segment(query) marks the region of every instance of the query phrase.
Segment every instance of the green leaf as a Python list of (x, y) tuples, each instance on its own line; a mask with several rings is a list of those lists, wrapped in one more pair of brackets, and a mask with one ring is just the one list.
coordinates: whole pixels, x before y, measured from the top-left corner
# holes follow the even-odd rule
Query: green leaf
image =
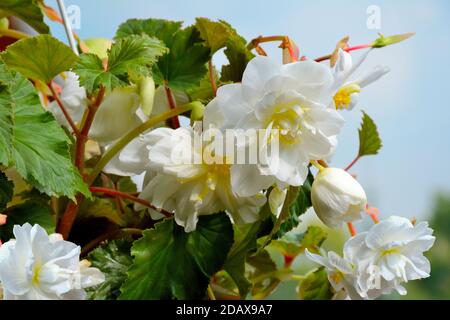
[(108, 53), (108, 66), (106, 71), (101, 60), (96, 54), (82, 54), (79, 61), (74, 68), (74, 72), (78, 74), (80, 78), (80, 84), (84, 86), (88, 92), (94, 92), (101, 84), (107, 89), (111, 90), (117, 87), (129, 86), (131, 78), (135, 78), (148, 76), (151, 70), (151, 66), (156, 62), (158, 57), (167, 52), (167, 49), (162, 42), (154, 38), (151, 38), (145, 35), (132, 35), (127, 37), (118, 39), (111, 47)]
[(376, 125), (372, 119), (363, 111), (363, 118), (361, 127), (359, 130), (359, 148), (358, 157), (369, 155), (377, 155), (382, 146), (382, 142), (379, 135)]
[(260, 294), (264, 297), (270, 294), (274, 289), (275, 291), (276, 286), (280, 281), (276, 276), (277, 267), (275, 263), (270, 256), (270, 255), (266, 250), (262, 250), (261, 252), (255, 255), (248, 257), (247, 262), (253, 269), (251, 273), (251, 279), (253, 283), (252, 292), (253, 297), (259, 298), (258, 297)]
[(205, 43), (211, 50), (211, 55), (226, 46), (228, 39), (230, 35), (230, 29), (228, 25), (220, 21), (219, 22), (215, 22), (207, 18), (197, 17), (195, 26), (200, 33), (201, 38), (205, 41)]
[(18, 73), (9, 70), (0, 62), (0, 164), (10, 167), (15, 166), (18, 173), (28, 182), (34, 186), (40, 191), (52, 196), (66, 196), (73, 199), (79, 191), (89, 196), (89, 191), (71, 160), (69, 149), (70, 140), (64, 131), (58, 124), (51, 113), (45, 111), (41, 105), (38, 94), (30, 82)]
[(14, 16), (19, 18), (34, 28), (37, 32), (42, 33), (49, 33), (49, 28), (44, 22), (44, 17), (42, 12), (39, 6), (35, 0), (2, 0), (0, 3), (0, 16)]
[(120, 38), (134, 34), (143, 34), (160, 39), (169, 48), (169, 52), (160, 58), (158, 62), (153, 69), (153, 76), (156, 84), (160, 85), (167, 84), (171, 89), (175, 90), (184, 91), (192, 88), (198, 86), (201, 80), (207, 72), (206, 64), (209, 60), (210, 56), (210, 50), (205, 46), (198, 30), (193, 26), (181, 30), (182, 22), (176, 22), (156, 19), (140, 20), (134, 19), (126, 22), (120, 26), (116, 34), (116, 38)]
[(132, 242), (127, 240), (115, 240), (107, 242), (107, 244), (97, 248), (90, 253), (87, 258), (92, 263), (92, 267), (95, 267), (101, 270), (105, 276), (105, 281), (98, 286), (88, 289), (88, 298), (94, 300), (115, 300), (120, 294), (120, 287), (125, 281), (127, 277), (126, 273), (133, 262), (131, 255), (131, 250)]
[(303, 214), (312, 206), (310, 192), (311, 194), (311, 188), (314, 178), (310, 171), (305, 182), (302, 186), (298, 187), (290, 187), (287, 194), (285, 203), (278, 219), (280, 221), (278, 230), (274, 230), (276, 231), (274, 238), (280, 238), (286, 233), (297, 227), (300, 221), (299, 217)]
[(70, 70), (77, 60), (77, 57), (69, 47), (55, 38), (49, 35), (39, 35), (39, 36), (27, 38), (16, 42), (7, 48), (7, 50), (2, 54), (2, 58), (6, 65), (11, 69), (19, 72), (26, 77), (36, 80), (40, 80), (48, 84), (53, 78), (62, 72)]
[(80, 221), (97, 218), (105, 218), (121, 227), (125, 227), (127, 224), (127, 222), (124, 215), (118, 211), (115, 205), (111, 199), (98, 198), (96, 197), (91, 200), (84, 200), (80, 207), (77, 216), (77, 220)]
[(310, 252), (317, 253), (319, 248), (326, 239), (327, 237), (327, 232), (322, 229), (321, 227), (315, 226), (309, 226), (307, 230), (303, 235), (303, 237), (300, 242), (300, 244), (303, 250), (308, 249)]
[(398, 43), (410, 38), (416, 34), (414, 33), (408, 33), (404, 34), (400, 34), (391, 36), (387, 36), (387, 37), (381, 34), (380, 35), (372, 44), (373, 49), (374, 48), (380, 48)]
[(154, 229), (144, 231), (144, 236), (133, 244), (132, 251), (134, 262), (128, 273), (128, 279), (122, 287), (120, 299), (196, 299), (204, 297), (211, 276), (222, 267), (233, 241), (233, 229), (229, 219), (225, 213), (199, 217), (196, 230), (190, 233), (185, 233), (183, 228), (179, 227), (173, 219), (156, 224)]
[(14, 188), (14, 185), (12, 181), (8, 180), (7, 176), (2, 172), (0, 172), (0, 213), (6, 208), (8, 203), (12, 200)]
[(301, 282), (298, 288), (298, 294), (300, 299), (305, 300), (329, 300), (333, 296), (333, 292), (330, 283), (329, 284), (327, 273), (325, 269), (322, 267), (316, 271), (308, 275), (307, 278), (302, 281)]
[(55, 220), (52, 215), (52, 211), (50, 207), (40, 201), (35, 201), (31, 200), (21, 204), (8, 208), (6, 213), (7, 215), (7, 223), (0, 227), (0, 239), (4, 242), (14, 237), (13, 230), (14, 225), (22, 225), (29, 222), (31, 225), (38, 224), (46, 230), (50, 234), (55, 232)]
[(254, 58), (254, 54), (247, 48), (247, 41), (236, 32), (227, 22), (221, 21), (223, 24), (227, 25), (230, 31), (230, 35), (227, 42), (226, 48), (224, 52), (229, 61), (229, 64), (222, 66), (222, 74), (221, 81), (226, 82), (230, 81), (233, 82), (239, 82), (242, 80), (242, 76), (249, 61)]

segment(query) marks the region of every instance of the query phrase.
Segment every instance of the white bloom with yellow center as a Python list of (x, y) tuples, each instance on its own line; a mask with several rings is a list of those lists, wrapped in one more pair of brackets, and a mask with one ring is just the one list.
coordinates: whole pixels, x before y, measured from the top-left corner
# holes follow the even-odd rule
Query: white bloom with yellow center
[(89, 261), (79, 261), (80, 247), (68, 241), (64, 241), (59, 234), (48, 235), (44, 229), (37, 224), (33, 226), (27, 223), (22, 226), (15, 225), (13, 231), (15, 238), (3, 244), (0, 248), (0, 281), (3, 287), (3, 295), (5, 300), (42, 300), (85, 299), (85, 288), (97, 285), (104, 281), (104, 276), (98, 269), (89, 267)]
[(311, 191), (311, 198), (313, 207), (317, 215), (328, 227), (335, 228), (340, 227), (345, 222), (350, 222), (361, 218), (360, 212), (364, 210), (367, 203), (367, 199), (364, 190), (358, 182), (348, 173), (344, 170), (337, 168), (322, 168), (314, 179)]
[(246, 166), (236, 167), (236, 171), (241, 170), (246, 172), (237, 175), (243, 179), (233, 180), (233, 188), (238, 194), (247, 195), (266, 188), (276, 182), (281, 189), (288, 185), (299, 186), (305, 182), (308, 172), (309, 161), (327, 158), (334, 151), (337, 142), (336, 138), (345, 120), (334, 110), (327, 108), (332, 98), (329, 94), (334, 81), (330, 68), (313, 61), (304, 61), (281, 65), (274, 62), (266, 57), (257, 57), (249, 62), (243, 75), (242, 83), (226, 85), (220, 87), (215, 98), (205, 107), (204, 128), (237, 129), (253, 129), (274, 130), (263, 141), (259, 141), (260, 150), (267, 149), (272, 139), (277, 138), (279, 142), (279, 154), (270, 154), (258, 164), (257, 168), (250, 171)]
[(234, 175), (233, 166), (226, 161), (209, 163), (204, 160), (204, 151), (208, 144), (198, 145), (194, 144), (194, 130), (190, 128), (181, 128), (174, 130), (166, 128), (158, 128), (148, 134), (150, 140), (158, 140), (148, 145), (148, 163), (144, 166), (148, 168), (145, 186), (139, 197), (147, 200), (155, 206), (174, 213), (175, 221), (189, 232), (195, 230), (199, 216), (212, 214), (224, 210), (229, 214), (234, 223), (240, 224), (255, 222), (259, 217), (259, 212), (266, 200), (265, 196), (260, 192), (248, 197), (242, 197), (236, 194), (231, 186), (232, 175)]

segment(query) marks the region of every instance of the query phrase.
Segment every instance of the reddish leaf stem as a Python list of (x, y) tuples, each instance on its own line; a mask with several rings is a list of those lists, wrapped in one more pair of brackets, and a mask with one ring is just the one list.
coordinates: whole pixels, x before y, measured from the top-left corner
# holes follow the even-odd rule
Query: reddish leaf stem
[(210, 59), (208, 64), (209, 72), (209, 76), (213, 93), (215, 97), (217, 94), (217, 85), (214, 73), (214, 67), (212, 61), (212, 59)]
[(356, 163), (360, 158), (359, 154), (344, 170), (347, 171), (351, 169)]
[[(174, 98), (173, 94), (171, 90), (167, 84), (164, 85), (164, 86), (168, 102), (171, 109), (173, 109), (177, 108), (176, 102)], [(172, 129), (176, 129), (180, 127), (179, 119), (178, 116), (175, 116), (170, 119)]]
[[(364, 45), (359, 45), (351, 47), (344, 48), (343, 50), (347, 52), (349, 52), (357, 50), (370, 48), (373, 46), (370, 44), (362, 44)], [(316, 62), (320, 62), (328, 60), (332, 57), (332, 54), (331, 54), (315, 59)]]
[(59, 96), (56, 92), (51, 82), (46, 85), (49, 87), (49, 88), (55, 101), (56, 101), (59, 107), (63, 113), (71, 128), (75, 135), (79, 136), (79, 131), (76, 125), (65, 107), (61, 100)]
[(356, 229), (353, 224), (352, 222), (348, 222), (347, 224), (349, 232), (350, 232), (351, 236), (355, 236), (357, 233)]

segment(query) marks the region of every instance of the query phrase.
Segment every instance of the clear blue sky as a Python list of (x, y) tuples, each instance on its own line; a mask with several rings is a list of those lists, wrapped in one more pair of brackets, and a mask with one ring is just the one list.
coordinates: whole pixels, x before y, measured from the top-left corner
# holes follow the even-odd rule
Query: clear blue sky
[[(185, 21), (186, 25), (191, 24), (196, 16), (227, 20), (248, 40), (259, 35), (285, 34), (293, 38), (301, 48), (302, 54), (312, 58), (329, 53), (339, 39), (346, 35), (351, 36), (351, 44), (367, 43), (376, 38), (378, 31), (387, 35), (414, 31), (418, 34), (407, 42), (377, 51), (370, 56), (365, 69), (369, 69), (378, 64), (388, 65), (392, 71), (381, 81), (371, 86), (362, 94), (358, 108), (350, 113), (345, 113), (347, 124), (340, 137), (340, 146), (333, 160), (334, 166), (345, 166), (354, 156), (357, 150), (357, 130), (360, 120), (360, 109), (364, 109), (378, 124), (384, 146), (379, 156), (363, 158), (353, 169), (367, 191), (370, 202), (381, 209), (382, 214), (424, 217), (429, 213), (433, 193), (439, 190), (450, 190), (450, 106), (449, 102), (450, 84), (447, 77), (450, 73), (450, 0), (400, 0), (394, 1), (314, 0), (278, 0), (274, 1), (212, 0), (65, 0), (67, 5), (78, 5), (81, 10), (81, 28), (78, 32), (82, 38), (101, 37), (112, 37), (118, 25), (129, 18), (145, 18), (154, 17)], [(369, 16), (366, 11), (370, 5), (377, 5), (381, 11), (381, 30), (367, 29), (366, 22)], [(57, 37), (66, 40), (61, 26), (53, 25), (53, 32)], [(280, 56), (275, 45), (268, 45), (268, 53), (276, 57)], [(215, 57), (215, 63), (224, 63), (224, 56)], [(54, 7), (56, 1), (45, 1)]]

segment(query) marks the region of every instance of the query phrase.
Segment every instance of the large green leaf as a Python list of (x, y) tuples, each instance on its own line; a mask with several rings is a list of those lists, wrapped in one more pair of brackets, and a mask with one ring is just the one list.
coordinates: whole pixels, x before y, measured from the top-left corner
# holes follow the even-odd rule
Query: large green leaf
[(229, 219), (224, 212), (218, 214), (200, 217), (196, 230), (190, 233), (185, 233), (183, 228), (179, 227), (173, 219), (156, 224), (155, 229), (145, 230), (143, 238), (133, 243), (132, 252), (134, 262), (128, 273), (128, 279), (121, 288), (122, 294), (119, 298), (124, 299), (194, 299), (204, 297), (211, 276), (223, 266), (228, 252), (233, 242), (233, 229)]
[(13, 182), (9, 180), (3, 172), (0, 172), (0, 212), (5, 209), (7, 205), (11, 200), (13, 196), (13, 192), (14, 186)]
[(198, 30), (193, 26), (181, 30), (181, 22), (176, 22), (156, 19), (142, 20), (133, 19), (126, 22), (120, 26), (115, 37), (120, 38), (134, 34), (145, 34), (152, 37), (156, 37), (165, 43), (170, 52), (162, 56), (154, 67), (154, 79), (157, 84), (166, 84), (174, 90), (184, 91), (197, 86), (207, 71), (206, 64), (209, 60), (210, 56), (210, 49), (205, 46)]
[(306, 279), (301, 282), (298, 288), (298, 294), (300, 299), (305, 300), (329, 300), (333, 296), (333, 292), (330, 283), (329, 283), (326, 270), (322, 267), (314, 272), (309, 274)]
[(15, 16), (27, 23), (37, 31), (40, 33), (49, 33), (49, 28), (44, 22), (44, 17), (42, 12), (36, 0), (1, 0), (0, 5), (0, 17), (5, 16)]
[(300, 221), (299, 217), (303, 214), (312, 206), (310, 194), (311, 192), (311, 187), (314, 179), (311, 173), (309, 173), (308, 178), (302, 186), (298, 187), (290, 187), (290, 188), (286, 197), (286, 200), (279, 217), (275, 229), (279, 224), (279, 228), (275, 230), (274, 237), (279, 238), (283, 236), (286, 233), (290, 231), (298, 225)]
[(79, 191), (89, 196), (89, 191), (71, 160), (69, 149), (70, 140), (65, 132), (58, 124), (52, 115), (44, 110), (40, 103), (39, 96), (30, 82), (18, 73), (9, 70), (0, 62), (0, 164), (10, 167), (15, 166), (17, 171), (25, 180), (33, 185), (40, 191), (52, 196), (67, 196), (73, 199)]
[(101, 270), (105, 276), (105, 281), (99, 285), (88, 290), (88, 298), (95, 300), (105, 300), (116, 299), (120, 294), (120, 288), (128, 276), (126, 273), (133, 262), (130, 250), (131, 250), (132, 242), (127, 240), (114, 240), (107, 243), (107, 244), (97, 248), (88, 255), (88, 260), (92, 263), (92, 267), (95, 267)]
[(361, 126), (359, 130), (359, 149), (358, 156), (361, 157), (367, 155), (376, 155), (382, 146), (382, 142), (379, 135), (376, 125), (372, 119), (363, 111), (363, 118)]
[(116, 40), (108, 52), (108, 65), (106, 71), (101, 60), (96, 54), (82, 54), (78, 63), (73, 70), (79, 75), (81, 84), (85, 87), (88, 92), (94, 91), (101, 85), (108, 89), (112, 90), (113, 88), (126, 86), (130, 84), (130, 79), (135, 78), (148, 76), (151, 70), (151, 66), (155, 63), (158, 57), (167, 52), (167, 48), (157, 39), (149, 37), (145, 35), (133, 35)]
[(55, 220), (52, 214), (51, 208), (43, 202), (31, 200), (21, 204), (8, 208), (6, 213), (7, 215), (7, 223), (0, 227), (0, 239), (3, 241), (7, 241), (13, 237), (13, 229), (14, 225), (22, 225), (29, 222), (31, 225), (38, 224), (46, 230), (50, 234), (55, 232)]
[(62, 72), (70, 70), (78, 58), (69, 47), (55, 38), (49, 35), (39, 35), (39, 36), (23, 39), (10, 46), (2, 55), (2, 59), (10, 69), (20, 72), (25, 77), (43, 81), (44, 83), (48, 83), (56, 76)]
[(239, 82), (242, 80), (242, 76), (249, 61), (254, 58), (253, 53), (247, 48), (247, 44), (246, 40), (237, 33), (227, 22), (221, 21), (223, 24), (227, 25), (229, 29), (230, 35), (227, 42), (225, 51), (224, 52), (229, 61), (229, 64), (222, 67), (222, 75), (221, 80), (224, 82), (232, 81), (233, 82)]
[(200, 33), (201, 38), (205, 41), (205, 43), (211, 50), (211, 54), (212, 54), (226, 46), (228, 39), (230, 35), (230, 30), (229, 26), (221, 21), (217, 22), (211, 20), (207, 18), (200, 17), (196, 19), (196, 27)]

